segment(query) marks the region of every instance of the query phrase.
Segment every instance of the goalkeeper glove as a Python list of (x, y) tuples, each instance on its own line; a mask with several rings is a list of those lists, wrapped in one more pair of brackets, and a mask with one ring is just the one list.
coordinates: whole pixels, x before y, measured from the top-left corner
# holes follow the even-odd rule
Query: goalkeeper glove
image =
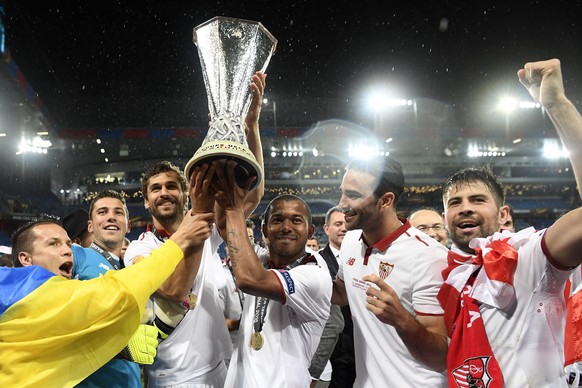
[(157, 337), (158, 335), (158, 329), (152, 325), (140, 324), (137, 330), (131, 338), (127, 346), (122, 350), (118, 356), (120, 358), (140, 364), (144, 364), (149, 365), (153, 364), (154, 358), (156, 354), (158, 343)]

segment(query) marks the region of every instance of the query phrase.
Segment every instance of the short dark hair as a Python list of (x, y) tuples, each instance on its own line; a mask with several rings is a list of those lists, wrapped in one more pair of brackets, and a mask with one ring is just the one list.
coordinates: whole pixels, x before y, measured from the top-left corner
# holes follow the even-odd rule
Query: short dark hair
[(303, 203), (307, 213), (307, 217), (308, 225), (312, 225), (312, 216), (311, 211), (307, 203), (301, 198), (297, 196), (290, 194), (282, 194), (271, 200), (266, 209), (263, 215), (263, 220), (264, 224), (268, 224), (270, 215), (273, 207), (276, 203), (283, 201), (289, 202), (291, 201), (295, 201)]
[(47, 224), (55, 224), (61, 227), (63, 227), (62, 223), (58, 217), (44, 214), (39, 217), (25, 224), (17, 229), (11, 237), (12, 247), (11, 257), (15, 267), (22, 267), (22, 263), (19, 262), (18, 256), (20, 252), (31, 252), (33, 248), (34, 237), (33, 234), (33, 229), (37, 226)]
[(250, 219), (246, 219), (245, 224), (246, 222), (246, 227), (249, 228), (254, 229), (255, 227), (255, 223)]
[(14, 267), (14, 261), (11, 256), (12, 255), (6, 254), (0, 254), (0, 267)]
[(493, 196), (498, 207), (503, 206), (505, 201), (505, 192), (503, 186), (497, 177), (488, 165), (484, 167), (471, 167), (460, 170), (447, 179), (443, 185), (442, 191), (443, 199), (444, 201), (448, 192), (451, 187), (460, 188), (463, 184), (481, 183), (488, 187), (489, 190)]
[(123, 195), (117, 191), (111, 190), (103, 190), (95, 195), (91, 201), (89, 211), (89, 219), (92, 220), (92, 215), (96, 202), (101, 199), (106, 198), (113, 198), (117, 199), (121, 201), (126, 211), (126, 215), (129, 220), (129, 212), (127, 206), (126, 201)]
[(142, 197), (147, 201), (147, 189), (150, 178), (159, 174), (173, 172), (177, 175), (180, 186), (183, 192), (186, 193), (188, 190), (188, 183), (185, 176), (179, 168), (175, 165), (168, 161), (161, 161), (156, 164), (150, 169), (143, 173), (141, 177), (141, 183)]
[(377, 178), (377, 183), (373, 193), (378, 199), (386, 193), (390, 192), (394, 194), (395, 198), (394, 203), (396, 206), (404, 190), (405, 181), (401, 164), (391, 157), (378, 157), (370, 159), (357, 159), (350, 162), (346, 168), (347, 171), (351, 169), (367, 173)]
[(336, 212), (339, 212), (343, 214), (343, 212), (342, 208), (338, 206), (334, 206), (327, 211), (325, 217), (325, 225), (329, 225), (330, 219), (332, 214)]

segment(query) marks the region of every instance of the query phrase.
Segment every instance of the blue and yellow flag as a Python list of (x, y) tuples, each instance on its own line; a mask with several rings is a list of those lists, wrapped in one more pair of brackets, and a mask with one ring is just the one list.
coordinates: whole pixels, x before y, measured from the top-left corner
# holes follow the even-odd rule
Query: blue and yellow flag
[(12, 305), (29, 294), (51, 277), (56, 275), (41, 267), (35, 266), (28, 266), (30, 267), (10, 268), (0, 267), (0, 317)]
[[(85, 281), (71, 280), (58, 276), (44, 276), (41, 271), (32, 276), (33, 271), (19, 273), (19, 269), (3, 269), (0, 284), (3, 312), (0, 318), (0, 387), (72, 387), (117, 355), (126, 345), (138, 326), (149, 296), (168, 278), (183, 255), (179, 247), (170, 241), (140, 263), (119, 271), (110, 271), (105, 276)], [(28, 294), (18, 279), (29, 281)], [(14, 288), (5, 292), (6, 286)]]

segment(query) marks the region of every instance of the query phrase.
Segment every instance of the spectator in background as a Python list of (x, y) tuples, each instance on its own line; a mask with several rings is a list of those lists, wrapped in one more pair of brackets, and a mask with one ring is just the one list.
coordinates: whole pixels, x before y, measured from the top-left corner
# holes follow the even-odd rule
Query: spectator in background
[(246, 222), (246, 228), (248, 237), (252, 244), (256, 243), (254, 233), (255, 226), (254, 222), (250, 219), (247, 219)]
[[(351, 386), (355, 377), (355, 367), (353, 349), (353, 333), (351, 317), (348, 306), (330, 305), (330, 316), (327, 321), (317, 349), (312, 359), (309, 371), (313, 381), (312, 386), (319, 388), (331, 386), (333, 377), (337, 381), (341, 381), (346, 386)], [(339, 251), (346, 232), (344, 215), (342, 209), (336, 206), (328, 210), (325, 217), (324, 231), (328, 237), (328, 242), (318, 253), (323, 257), (327, 264), (332, 280), (335, 280), (339, 265)], [(349, 326), (347, 332), (343, 334), (342, 329), (346, 332), (345, 323), (347, 319)]]
[(433, 209), (419, 209), (411, 213), (408, 218), (412, 226), (433, 238), (443, 245), (449, 247), (449, 234), (443, 223), (442, 215)]
[(508, 204), (507, 204), (509, 211), (507, 219), (500, 228), (500, 231), (507, 230), (513, 233), (516, 232), (515, 225), (515, 219), (513, 207), (512, 207)]
[(63, 219), (63, 226), (73, 243), (77, 244), (85, 248), (89, 247), (93, 241), (93, 234), (88, 229), (89, 213), (84, 209), (78, 209), (66, 215)]
[(342, 209), (336, 206), (328, 210), (325, 217), (324, 232), (328, 237), (328, 241), (324, 248), (322, 248), (319, 252), (326, 261), (331, 274), (334, 279), (339, 268), (340, 254), (340, 250), (341, 244), (347, 231), (345, 225), (345, 221)]
[(309, 238), (306, 243), (306, 246), (315, 252), (319, 251), (320, 247), (319, 242), (317, 238), (312, 236), (312, 237)]
[(0, 267), (13, 267), (14, 265), (13, 261), (10, 255), (8, 254), (0, 254)]
[(126, 236), (123, 240), (123, 244), (120, 253), (120, 262), (123, 267), (124, 267), (124, 259), (125, 253), (130, 243), (130, 241)]
[(268, 254), (268, 250), (264, 247), (259, 244), (256, 243), (256, 241), (254, 233), (255, 226), (254, 222), (250, 219), (246, 219), (246, 226), (247, 234), (254, 248), (255, 253), (260, 256), (266, 254)]

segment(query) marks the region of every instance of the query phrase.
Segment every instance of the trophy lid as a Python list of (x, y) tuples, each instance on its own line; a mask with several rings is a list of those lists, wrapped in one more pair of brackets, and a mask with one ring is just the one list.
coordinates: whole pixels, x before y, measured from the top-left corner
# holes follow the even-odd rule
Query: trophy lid
[(260, 22), (244, 19), (234, 18), (221, 16), (217, 16), (213, 18), (202, 23), (194, 28), (193, 33), (193, 40), (196, 45), (197, 43), (197, 31), (206, 26), (213, 23), (222, 21), (227, 22), (243, 24), (251, 24), (258, 25), (259, 29), (263, 32), (268, 39), (272, 41), (273, 44), (271, 52), (271, 55), (274, 55), (278, 41)]

